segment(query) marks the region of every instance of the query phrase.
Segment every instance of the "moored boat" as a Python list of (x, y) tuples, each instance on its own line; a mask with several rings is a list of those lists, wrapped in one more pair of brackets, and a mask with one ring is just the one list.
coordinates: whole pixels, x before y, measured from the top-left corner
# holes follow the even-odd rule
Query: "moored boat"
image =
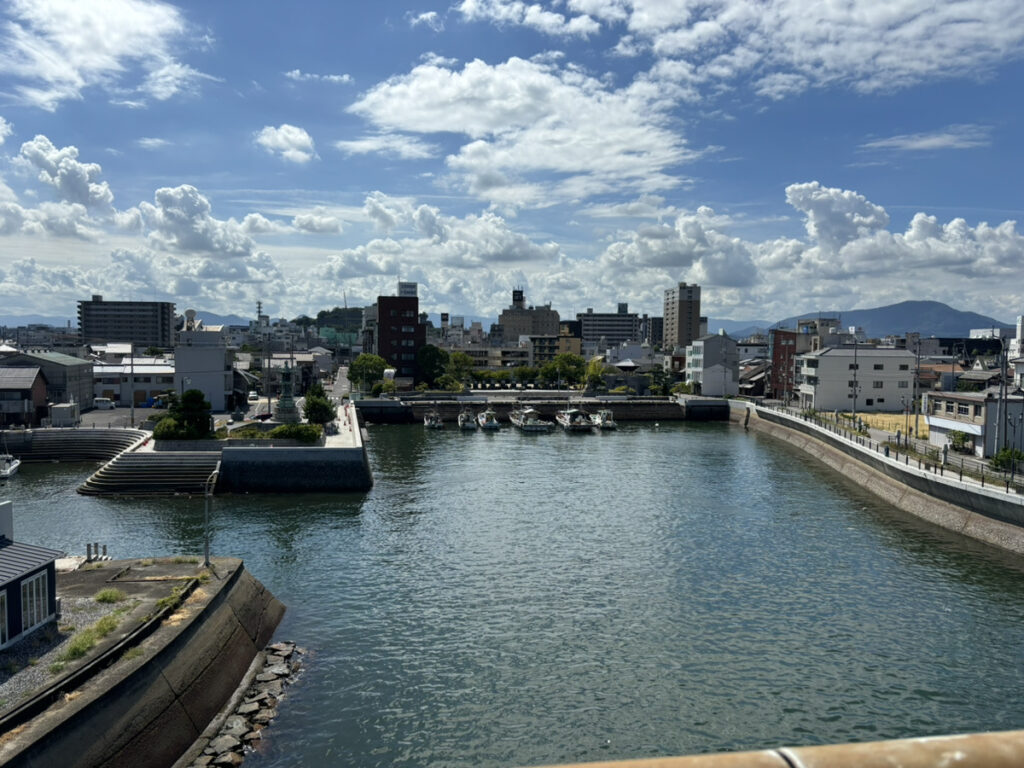
[(558, 424), (565, 430), (569, 432), (589, 432), (592, 427), (592, 422), (586, 413), (580, 409), (572, 407), (557, 412), (555, 417)]
[(590, 420), (593, 427), (599, 430), (613, 430), (617, 428), (617, 424), (614, 419), (611, 409), (600, 409), (595, 413), (590, 415)]
[(20, 459), (16, 458), (11, 454), (0, 454), (0, 477), (5, 479), (14, 475), (18, 470), (21, 463)]
[(427, 412), (424, 416), (424, 425), (426, 428), (437, 429), (441, 429), (444, 425), (440, 413), (435, 409)]
[(458, 416), (458, 424), (460, 429), (467, 430), (475, 430), (477, 427), (476, 417), (471, 410), (467, 408), (461, 411)]
[(480, 428), (486, 430), (496, 430), (500, 429), (500, 423), (497, 418), (495, 411), (490, 408), (488, 408), (477, 415), (477, 422)]
[(525, 408), (517, 409), (511, 411), (509, 417), (512, 424), (524, 432), (546, 432), (551, 430), (555, 425), (550, 421), (543, 419), (538, 411), (530, 406)]

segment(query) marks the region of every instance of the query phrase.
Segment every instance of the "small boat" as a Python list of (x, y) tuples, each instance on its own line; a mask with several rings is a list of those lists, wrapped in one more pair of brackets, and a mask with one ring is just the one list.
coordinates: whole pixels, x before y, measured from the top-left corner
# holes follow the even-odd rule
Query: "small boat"
[(500, 429), (500, 423), (497, 418), (495, 411), (490, 408), (488, 408), (477, 415), (477, 422), (480, 428), (486, 430), (496, 430)]
[(617, 424), (614, 419), (611, 409), (600, 409), (595, 413), (590, 415), (590, 420), (593, 427), (599, 430), (613, 430), (617, 428)]
[(6, 479), (14, 475), (22, 462), (11, 454), (0, 454), (0, 478)]
[(524, 432), (545, 432), (549, 431), (554, 427), (553, 423), (542, 418), (539, 412), (535, 409), (531, 407), (516, 409), (511, 412), (509, 417), (512, 424)]
[(476, 418), (472, 411), (467, 408), (461, 411), (458, 416), (458, 424), (460, 429), (465, 430), (475, 430), (477, 427), (477, 423)]
[(427, 412), (424, 416), (424, 427), (432, 429), (441, 429), (444, 425), (440, 413), (435, 409), (434, 409)]
[(567, 408), (556, 413), (556, 421), (565, 430), (569, 432), (590, 432), (593, 425), (587, 414), (583, 411), (577, 408)]

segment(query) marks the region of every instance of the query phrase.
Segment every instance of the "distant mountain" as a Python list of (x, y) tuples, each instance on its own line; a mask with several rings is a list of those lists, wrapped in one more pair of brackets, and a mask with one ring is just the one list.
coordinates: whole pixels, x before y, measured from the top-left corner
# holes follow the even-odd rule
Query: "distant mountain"
[(737, 340), (746, 338), (757, 333), (766, 333), (767, 329), (773, 325), (772, 321), (762, 320), (751, 320), (737, 321), (725, 319), (708, 318), (708, 333), (716, 334), (723, 329), (729, 336)]
[(815, 312), (787, 318), (772, 327), (795, 328), (798, 319), (822, 317), (839, 317), (839, 327), (857, 326), (862, 328), (867, 337), (876, 338), (888, 335), (899, 335), (909, 332), (918, 332), (924, 337), (967, 337), (971, 329), (986, 328), (1007, 328), (1013, 325), (976, 313), (957, 310), (941, 302), (929, 301), (907, 301), (871, 309)]
[(251, 320), (250, 318), (243, 317), (236, 315), (219, 315), (199, 310), (196, 310), (196, 318), (202, 321), (206, 325), (235, 325), (248, 326)]
[(69, 321), (71, 329), (77, 329), (78, 323), (77, 316), (70, 317), (48, 316), (44, 316), (35, 314), (23, 315), (14, 315), (0, 314), (0, 326), (12, 328), (37, 324), (64, 327), (68, 327)]

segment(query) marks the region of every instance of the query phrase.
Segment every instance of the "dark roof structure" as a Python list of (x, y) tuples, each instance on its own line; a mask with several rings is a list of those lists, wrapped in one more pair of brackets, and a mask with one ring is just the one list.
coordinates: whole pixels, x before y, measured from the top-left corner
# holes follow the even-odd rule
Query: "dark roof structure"
[(11, 541), (5, 537), (0, 537), (0, 584), (4, 584), (33, 571), (64, 555), (62, 551), (45, 548)]
[(41, 369), (37, 366), (33, 367), (0, 367), (0, 390), (22, 390), (31, 389), (36, 378), (40, 373)]

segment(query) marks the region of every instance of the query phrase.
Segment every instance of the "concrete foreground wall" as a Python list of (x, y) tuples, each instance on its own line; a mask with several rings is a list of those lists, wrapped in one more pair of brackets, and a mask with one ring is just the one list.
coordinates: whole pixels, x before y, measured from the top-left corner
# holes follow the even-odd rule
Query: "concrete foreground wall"
[(217, 492), (267, 492), (271, 493), (359, 491), (368, 490), (373, 484), (372, 475), (365, 451), (361, 445), (352, 448), (310, 447), (276, 447), (272, 448), (226, 447), (222, 451), (220, 472), (217, 485)]
[(118, 660), (0, 741), (0, 763), (7, 767), (80, 766), (84, 768), (132, 766), (169, 767), (186, 751), (234, 692), (254, 657), (269, 641), (284, 612), (284, 606), (244, 569), (240, 561), (216, 560), (217, 577), (196, 587), (196, 593), (161, 628), (139, 645), (144, 651), (140, 658)]
[(768, 409), (754, 408), (741, 403), (733, 405), (732, 420), (744, 423), (751, 429), (772, 435), (804, 451), (895, 507), (938, 526), (1015, 553), (1024, 554), (1024, 500), (1001, 490), (958, 481), (950, 472), (944, 478), (918, 466), (901, 464), (798, 418), (788, 417)]

